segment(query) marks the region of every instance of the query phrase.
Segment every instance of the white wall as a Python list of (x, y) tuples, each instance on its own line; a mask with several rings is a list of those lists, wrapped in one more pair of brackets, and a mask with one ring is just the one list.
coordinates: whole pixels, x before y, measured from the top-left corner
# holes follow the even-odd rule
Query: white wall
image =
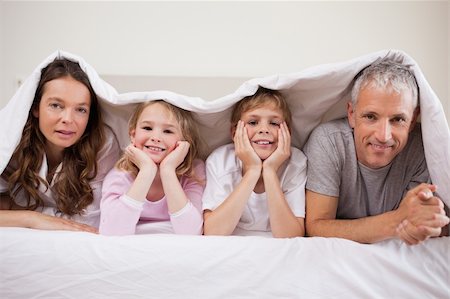
[(0, 2), (0, 41), (3, 50), (0, 54), (1, 106), (13, 95), (17, 79), (28, 75), (44, 58), (57, 49), (63, 49), (81, 56), (101, 74), (159, 75), (178, 76), (219, 76), (252, 77), (299, 71), (309, 66), (346, 60), (367, 53), (389, 48), (402, 49), (412, 56), (419, 64), (450, 115), (449, 90), (449, 5), (448, 1), (358, 2), (185, 2), (44, 2), (34, 1), (30, 2)]
[(4, 68), (3, 62), (4, 58), (3, 51), (4, 43), (3, 45), (4, 34), (3, 25), (4, 21), (3, 12), (3, 1), (0, 1), (0, 108), (3, 107), (3, 103), (6, 103), (8, 97), (7, 95), (11, 94), (11, 91), (7, 91), (4, 86), (5, 86), (6, 80), (4, 76), (5, 76), (6, 72)]

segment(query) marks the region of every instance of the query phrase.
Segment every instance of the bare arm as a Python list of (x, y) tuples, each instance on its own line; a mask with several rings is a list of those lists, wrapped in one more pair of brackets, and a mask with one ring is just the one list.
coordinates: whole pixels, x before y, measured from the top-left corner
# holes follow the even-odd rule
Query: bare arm
[(97, 229), (93, 227), (70, 220), (53, 216), (48, 215), (33, 211), (23, 210), (18, 211), (16, 210), (0, 210), (0, 227), (20, 227), (37, 229), (46, 230), (57, 230), (80, 231), (84, 231), (93, 233), (97, 233)]
[(96, 228), (70, 220), (58, 217), (47, 215), (39, 212), (27, 210), (13, 203), (12, 210), (9, 210), (10, 206), (8, 205), (6, 195), (2, 195), (0, 202), (0, 227), (19, 227), (36, 229), (51, 230), (84, 231), (94, 233), (99, 232)]
[(241, 217), (247, 202), (260, 176), (260, 171), (254, 170), (256, 171), (247, 171), (240, 182), (229, 196), (225, 200), (222, 204), (213, 211), (207, 210), (204, 211), (204, 235), (230, 235), (236, 227)]
[(155, 163), (141, 150), (131, 145), (126, 148), (125, 153), (135, 165), (139, 168), (139, 172), (130, 188), (126, 194), (131, 198), (142, 202), (146, 200), (147, 194), (156, 175), (157, 171), (157, 167)]
[(281, 189), (280, 182), (276, 172), (270, 171), (263, 171), (263, 177), (265, 182), (270, 182), (264, 186), (266, 186), (266, 190), (270, 222), (273, 237), (284, 238), (303, 236), (305, 232), (304, 227), (304, 218), (296, 217), (289, 206)]
[(176, 168), (182, 163), (188, 152), (190, 144), (186, 141), (179, 141), (177, 146), (169, 155), (165, 157), (160, 166), (160, 174), (163, 187), (167, 200), (169, 212), (172, 214), (177, 212), (184, 208), (189, 201), (184, 191), (176, 174)]
[(380, 215), (351, 220), (335, 220), (338, 203), (338, 198), (324, 195), (307, 190), (306, 193), (306, 231), (309, 236), (336, 237), (343, 238), (363, 243), (373, 243), (387, 239), (392, 238), (396, 236), (396, 228), (401, 220), (401, 216), (394, 211), (386, 213)]
[(282, 238), (304, 236), (304, 219), (300, 217), (295, 216), (287, 202), (284, 194), (281, 188), (281, 184), (277, 174), (277, 171), (284, 161), (286, 161), (291, 155), (290, 145), (291, 145), (289, 132), (285, 123), (281, 123), (278, 135), (278, 144), (277, 148), (268, 159), (265, 160), (263, 164), (263, 176), (265, 189), (267, 196), (270, 222), (272, 233), (274, 237)]
[(247, 202), (261, 175), (262, 162), (252, 148), (248, 138), (247, 132), (242, 121), (239, 120), (234, 138), (236, 154), (243, 164), (243, 175), (242, 179), (230, 195), (214, 211), (204, 210), (204, 235), (230, 235), (236, 227), (241, 217)]
[(311, 236), (338, 237), (352, 240), (363, 243), (373, 243), (392, 238), (398, 237), (409, 244), (418, 244), (407, 242), (407, 237), (403, 236), (399, 233), (398, 226), (405, 220), (418, 227), (423, 226), (427, 236), (438, 236), (441, 232), (441, 228), (448, 223), (448, 217), (442, 214), (441, 208), (438, 201), (433, 200), (425, 201), (421, 198), (421, 193), (429, 184), (422, 184), (408, 192), (398, 209), (378, 215), (351, 220), (335, 220), (338, 202), (338, 198), (324, 195), (307, 190), (306, 195), (306, 211), (307, 209), (306, 226), (307, 234)]

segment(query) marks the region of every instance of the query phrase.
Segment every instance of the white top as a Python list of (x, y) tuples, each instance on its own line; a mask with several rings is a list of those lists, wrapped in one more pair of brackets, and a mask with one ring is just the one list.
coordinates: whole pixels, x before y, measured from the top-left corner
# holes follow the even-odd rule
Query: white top
[[(115, 164), (119, 157), (119, 149), (117, 141), (111, 130), (105, 126), (105, 143), (97, 156), (97, 176), (90, 182), (93, 192), (94, 201), (87, 207), (82, 215), (75, 215), (71, 217), (64, 215), (57, 209), (53, 193), (51, 189), (54, 185), (55, 181), (61, 169), (62, 164), (59, 165), (51, 182), (48, 189), (41, 183), (39, 186), (39, 194), (43, 201), (43, 206), (35, 210), (49, 215), (69, 218), (78, 222), (88, 224), (95, 227), (99, 227), (100, 209), (101, 191), (103, 180), (107, 173)], [(48, 168), (46, 155), (44, 153), (42, 165), (39, 171), (39, 176), (45, 181), (48, 173)], [(2, 178), (0, 176), (0, 192), (5, 192), (8, 188), (7, 182)], [(19, 195), (16, 203), (20, 205), (26, 206), (26, 197)]]
[[(208, 158), (206, 162), (206, 171), (207, 181), (203, 196), (203, 210), (214, 210), (227, 198), (234, 188), (242, 179), (242, 163), (235, 154), (234, 144), (227, 144), (216, 149)], [(291, 157), (280, 168), (278, 172), (282, 189), (288, 204), (296, 217), (305, 217), (305, 190), (307, 161), (305, 155), (297, 148), (291, 147)], [(236, 229), (241, 229), (255, 231), (271, 231), (269, 217), (266, 192), (259, 194), (252, 192)]]

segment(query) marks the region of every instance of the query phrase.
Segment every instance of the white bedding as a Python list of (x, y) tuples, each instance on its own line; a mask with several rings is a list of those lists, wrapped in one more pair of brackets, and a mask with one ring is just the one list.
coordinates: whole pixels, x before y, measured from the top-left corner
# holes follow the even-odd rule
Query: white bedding
[[(364, 245), (342, 239), (300, 238), (282, 240), (255, 236), (239, 237), (176, 236), (167, 234), (151, 234), (121, 237), (106, 237), (92, 234), (56, 231), (41, 231), (13, 228), (1, 228), (0, 235), (0, 298), (250, 298), (450, 298), (450, 237), (429, 240), (421, 245), (409, 247), (395, 239), (371, 245)], [(258, 86), (281, 90), (286, 96), (293, 114), (293, 144), (301, 148), (313, 128), (321, 122), (344, 116), (352, 78), (363, 68), (380, 57), (389, 56), (412, 65), (420, 88), (420, 102), (425, 153), (433, 182), (438, 185), (439, 195), (450, 207), (450, 133), (441, 104), (414, 60), (400, 51), (381, 51), (341, 63), (317, 66), (294, 74), (278, 75), (247, 80), (238, 89), (218, 98), (206, 100), (192, 95), (188, 96), (162, 90), (133, 92), (121, 94), (99, 77), (95, 70), (80, 57), (66, 52), (55, 52), (41, 63), (0, 113), (0, 173), (7, 164), (19, 140), (40, 75), (40, 70), (55, 58), (62, 56), (78, 61), (89, 76), (95, 91), (101, 98), (106, 121), (116, 134), (123, 149), (128, 143), (127, 122), (134, 103), (160, 98), (194, 112), (200, 123), (200, 130), (209, 146), (207, 153), (222, 144), (230, 142), (229, 121), (230, 107), (240, 99), (255, 92)], [(143, 234), (159, 229), (170, 234), (170, 227), (163, 223), (141, 225), (138, 230)]]
[(110, 85), (99, 77), (95, 69), (80, 57), (63, 51), (55, 52), (43, 61), (24, 82), (14, 96), (0, 112), (0, 141), (0, 173), (4, 169), (19, 141), (42, 69), (56, 57), (64, 57), (77, 61), (88, 74), (94, 89), (101, 99), (106, 123), (111, 126), (117, 135), (122, 148), (128, 144), (129, 140), (127, 129), (127, 124), (134, 103), (157, 99), (163, 99), (182, 108), (195, 112), (200, 124), (200, 130), (209, 148), (205, 155), (220, 145), (231, 142), (229, 125), (230, 107), (245, 96), (253, 94), (260, 85), (265, 87), (282, 91), (287, 99), (294, 118), (292, 141), (293, 145), (301, 148), (307, 139), (312, 129), (321, 122), (345, 116), (345, 110), (349, 97), (349, 90), (353, 78), (360, 70), (377, 59), (386, 56), (411, 65), (417, 79), (420, 90), (420, 105), (425, 153), (432, 180), (438, 187), (438, 193), (449, 207), (450, 205), (450, 132), (441, 103), (429, 85), (416, 62), (404, 52), (394, 50), (371, 53), (346, 62), (317, 66), (295, 73), (251, 79), (242, 83), (238, 89), (218, 98), (205, 100), (195, 95), (184, 95), (162, 90), (129, 92), (120, 94)]
[(423, 245), (408, 246), (397, 240), (387, 241), (371, 245), (365, 245), (342, 239), (309, 238), (277, 239), (252, 236), (243, 237), (183, 236), (160, 234), (119, 237), (108, 237), (91, 234), (57, 231), (39, 231), (15, 228), (0, 229), (0, 282), (0, 298), (225, 298), (432, 298), (450, 298), (449, 253), (450, 238), (431, 239)]

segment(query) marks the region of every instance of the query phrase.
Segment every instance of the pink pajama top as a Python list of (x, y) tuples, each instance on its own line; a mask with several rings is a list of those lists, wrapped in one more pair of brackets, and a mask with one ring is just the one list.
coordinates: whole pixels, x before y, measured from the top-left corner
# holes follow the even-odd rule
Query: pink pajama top
[(167, 200), (165, 196), (157, 201), (140, 201), (130, 198), (126, 194), (135, 180), (134, 176), (130, 173), (113, 168), (104, 179), (102, 190), (102, 199), (100, 205), (101, 212), (99, 232), (105, 235), (126, 235), (135, 234), (136, 226), (139, 221), (170, 221), (176, 234), (182, 234), (201, 235), (203, 229), (202, 200), (205, 178), (205, 166), (203, 161), (199, 160), (194, 160), (194, 169), (197, 180), (183, 176), (180, 179), (180, 183), (189, 201), (183, 208), (175, 213), (170, 214), (168, 210)]

